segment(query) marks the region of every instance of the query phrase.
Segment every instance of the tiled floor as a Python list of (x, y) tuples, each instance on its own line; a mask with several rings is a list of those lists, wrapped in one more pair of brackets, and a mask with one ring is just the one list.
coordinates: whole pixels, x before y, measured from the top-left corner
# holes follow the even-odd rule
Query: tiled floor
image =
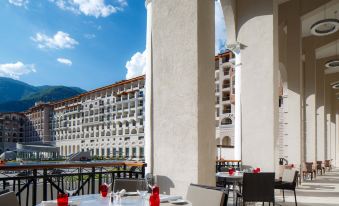
[[(339, 206), (339, 168), (331, 172), (327, 172), (324, 176), (317, 176), (316, 180), (302, 182), (301, 186), (299, 185), (296, 192), (297, 194), (297, 198), (298, 206)], [(276, 190), (276, 205), (287, 206), (295, 206), (294, 200), (294, 196), (292, 191), (285, 191), (285, 202), (283, 202), (282, 193), (278, 190)], [(228, 205), (232, 205), (233, 201), (230, 197)], [(261, 203), (256, 205), (263, 205)], [(264, 204), (268, 206), (268, 203)]]

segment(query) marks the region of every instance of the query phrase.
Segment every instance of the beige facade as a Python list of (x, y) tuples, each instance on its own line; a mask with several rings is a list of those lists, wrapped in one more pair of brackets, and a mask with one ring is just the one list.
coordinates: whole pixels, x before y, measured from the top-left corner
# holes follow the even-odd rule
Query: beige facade
[(0, 154), (5, 151), (9, 151), (17, 149), (16, 148), (16, 143), (19, 142), (24, 142), (25, 140), (24, 132), (26, 119), (25, 115), (21, 113), (0, 113)]
[(37, 102), (34, 107), (30, 108), (29, 110), (25, 112), (25, 116), (27, 117), (27, 121), (25, 123), (25, 142), (51, 142), (52, 140), (52, 135), (51, 131), (52, 125), (51, 119), (53, 114), (53, 110), (52, 106), (48, 103)]
[(92, 155), (97, 156), (134, 159), (143, 158), (144, 150), (144, 75), (133, 79), (121, 81), (111, 85), (87, 92), (72, 98), (63, 100), (52, 104), (53, 108), (52, 125), (53, 140), (60, 149), (60, 155), (67, 156), (82, 151), (91, 151)]
[(215, 102), (216, 112), (216, 133), (217, 155), (218, 159), (234, 159), (234, 135), (235, 115), (234, 117), (235, 109), (235, 78), (234, 61), (235, 63), (234, 55), (231, 51), (227, 51), (222, 53), (215, 56), (215, 85), (216, 87), (215, 92), (216, 104)]

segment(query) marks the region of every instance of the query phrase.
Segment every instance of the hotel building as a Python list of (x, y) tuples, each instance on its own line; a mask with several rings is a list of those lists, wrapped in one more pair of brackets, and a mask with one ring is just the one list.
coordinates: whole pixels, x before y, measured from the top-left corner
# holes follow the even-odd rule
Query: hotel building
[(7, 151), (11, 151), (16, 149), (16, 143), (25, 141), (24, 138), (24, 131), (26, 119), (25, 115), (22, 113), (0, 113), (0, 154), (3, 152)]
[(235, 100), (235, 83), (234, 60), (234, 55), (230, 50), (215, 56), (215, 94), (216, 102), (215, 106), (216, 110), (216, 142), (218, 149), (218, 158), (234, 159), (234, 122)]
[(53, 114), (50, 120), (52, 127), (52, 139), (56, 142), (56, 146), (60, 148), (60, 155), (67, 156), (82, 151), (91, 151), (91, 155), (119, 158), (135, 159), (136, 158), (143, 158), (144, 148), (144, 92), (145, 76), (140, 76), (135, 78), (118, 82), (114, 84), (93, 90), (74, 97), (51, 104), (53, 108)]

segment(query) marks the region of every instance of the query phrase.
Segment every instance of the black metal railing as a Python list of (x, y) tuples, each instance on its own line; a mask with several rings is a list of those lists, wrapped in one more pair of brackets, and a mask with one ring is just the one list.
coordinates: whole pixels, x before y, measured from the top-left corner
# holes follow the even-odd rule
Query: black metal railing
[(116, 178), (132, 178), (136, 179), (145, 177), (145, 170), (146, 164), (141, 162), (89, 162), (84, 163), (80, 162), (78, 163), (46, 164), (6, 166), (0, 166), (0, 189), (14, 191), (18, 199), (20, 205), (33, 206), (42, 201), (55, 199), (58, 193), (67, 193), (67, 190), (75, 189), (73, 195), (95, 194), (95, 193), (99, 192), (99, 186), (104, 182), (109, 183), (113, 188), (113, 183)]
[(239, 160), (217, 160), (216, 163), (216, 171), (219, 172), (221, 171), (221, 168), (234, 168), (238, 170), (242, 169), (241, 168), (241, 161)]

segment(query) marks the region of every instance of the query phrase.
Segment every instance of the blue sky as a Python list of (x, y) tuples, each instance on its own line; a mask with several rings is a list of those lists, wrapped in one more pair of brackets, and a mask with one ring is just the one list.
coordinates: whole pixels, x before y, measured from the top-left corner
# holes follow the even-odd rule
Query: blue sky
[[(145, 63), (146, 15), (144, 0), (2, 0), (0, 4), (0, 75), (17, 79), (33, 85), (56, 85), (77, 86), (87, 90), (95, 89), (129, 77), (141, 74)], [(216, 27), (216, 50), (224, 46), (224, 28)], [(216, 24), (222, 20), (222, 12), (220, 8), (216, 8)]]

